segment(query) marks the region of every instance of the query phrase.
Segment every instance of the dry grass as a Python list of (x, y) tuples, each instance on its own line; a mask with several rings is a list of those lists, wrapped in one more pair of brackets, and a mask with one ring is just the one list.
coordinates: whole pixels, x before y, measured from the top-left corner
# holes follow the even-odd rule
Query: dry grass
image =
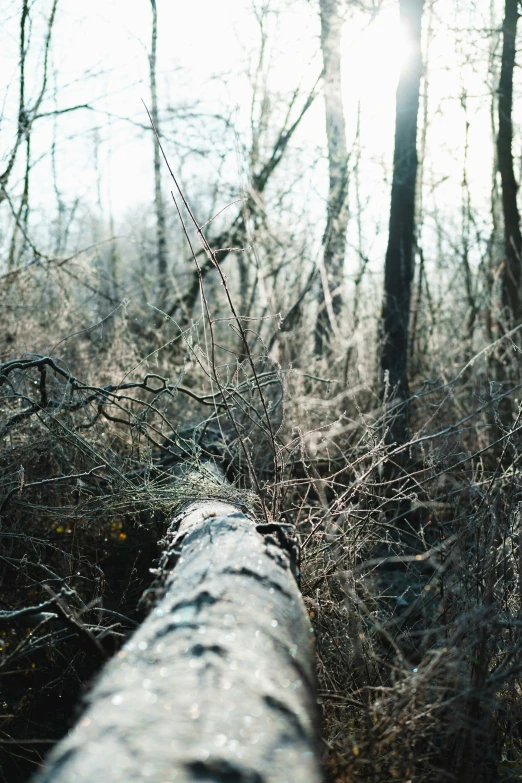
[(322, 479), (316, 505), (310, 509), (309, 523), (315, 531), (305, 551), (304, 590), (317, 632), (325, 765), (330, 781), (519, 781), (522, 753), (520, 676), (522, 663), (520, 634), (522, 589), (520, 508), (522, 488), (518, 466), (520, 459), (520, 420), (501, 422), (501, 398), (481, 399), (470, 391), (470, 382), (459, 379), (453, 385), (439, 384), (412, 402), (412, 441), (401, 450), (385, 447), (379, 420), (363, 421), (343, 447), (351, 473), (347, 482), (334, 474)]
[[(487, 366), (413, 385), (419, 392), (410, 404), (411, 442), (399, 449), (386, 442), (386, 415), (367, 371), (346, 369), (334, 355), (328, 363), (294, 362), (304, 336), (286, 334), (269, 358), (249, 321), (248, 350), (235, 334), (233, 355), (228, 349), (230, 312), (221, 310), (211, 335), (204, 318), (182, 337), (172, 321), (155, 328), (137, 305), (120, 307), (100, 325), (93, 302), (81, 304), (59, 276), (37, 270), (12, 282), (2, 330), (1, 557), (2, 603), (0, 673), (2, 688), (0, 747), (5, 756), (3, 780), (22, 781), (74, 719), (76, 705), (91, 676), (140, 621), (164, 523), (185, 498), (225, 490), (211, 475), (202, 487), (186, 477), (173, 486), (171, 468), (184, 463), (197, 467), (210, 455), (225, 468), (235, 500), (258, 503), (259, 514), (276, 513), (293, 525), (301, 546), (301, 586), (316, 631), (324, 770), (327, 781), (514, 781), (522, 778), (521, 610), (522, 599), (520, 419), (505, 416), (500, 386), (486, 386)], [(58, 318), (50, 317), (52, 303), (62, 297)], [(286, 354), (295, 357), (292, 370), (282, 363)], [(27, 615), (11, 614), (30, 606), (35, 610)]]

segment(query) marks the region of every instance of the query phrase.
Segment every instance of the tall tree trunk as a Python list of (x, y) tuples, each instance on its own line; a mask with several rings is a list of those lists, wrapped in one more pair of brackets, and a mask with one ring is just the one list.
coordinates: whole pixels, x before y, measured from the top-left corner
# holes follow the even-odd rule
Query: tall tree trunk
[[(520, 228), (520, 215), (517, 202), (518, 185), (515, 177), (512, 148), (513, 134), (512, 120), (513, 98), (513, 79), (516, 56), (516, 40), (519, 0), (505, 0), (502, 33), (503, 40), (498, 95), (497, 162), (501, 180), (501, 196), (504, 227), (504, 255), (499, 270), (501, 312), (496, 324), (496, 339), (520, 323), (522, 312), (520, 292), (522, 240)], [(492, 366), (493, 374), (500, 388), (514, 384), (514, 372), (517, 361), (514, 354), (511, 341), (505, 340), (499, 344)], [(511, 396), (505, 396), (498, 403), (497, 413), (492, 424), (492, 439), (496, 440), (505, 434), (504, 426), (512, 425), (517, 405)], [(520, 341), (520, 334), (514, 338)], [(504, 424), (499, 426), (499, 420)]]
[(514, 176), (512, 146), (513, 130), (512, 125), (513, 79), (516, 51), (516, 38), (519, 0), (505, 0), (505, 12), (503, 26), (503, 41), (498, 103), (498, 131), (497, 142), (498, 164), (502, 185), (502, 201), (504, 218), (505, 258), (501, 279), (501, 299), (505, 322), (508, 329), (520, 322), (521, 312), (521, 301), (520, 296), (522, 237), (520, 229), (520, 216), (517, 204), (518, 185)]
[[(167, 259), (166, 228), (166, 211), (161, 186), (161, 164), (160, 151), (155, 134), (153, 134), (154, 152), (154, 185), (156, 220), (157, 264), (159, 299), (159, 306), (164, 307), (166, 295)], [(150, 0), (152, 9), (152, 28), (151, 49), (149, 57), (149, 65), (151, 100), (151, 115), (157, 135), (160, 136), (156, 75), (157, 43), (157, 13), (156, 0)]]
[(167, 534), (167, 546), (158, 569), (164, 579), (163, 598), (126, 645), (105, 668), (89, 699), (89, 706), (76, 727), (52, 753), (38, 783), (101, 783), (223, 781), (242, 783), (319, 783), (320, 775), (315, 754), (315, 702), (311, 626), (291, 569), (291, 557), (285, 552), (283, 526), (259, 523), (232, 504), (216, 501), (197, 501), (180, 515)]
[(339, 315), (342, 304), (342, 287), (348, 219), (348, 158), (341, 78), (341, 44), (342, 22), (339, 12), (340, 4), (339, 0), (320, 0), (321, 32), (321, 44), (324, 67), (324, 90), (329, 169), (329, 188), (327, 210), (327, 223), (323, 241), (323, 277), (319, 299), (319, 307), (315, 330), (315, 351), (317, 355), (322, 355), (331, 337), (332, 327), (331, 319)]
[[(381, 326), (382, 332), (381, 365), (383, 375), (387, 372), (389, 385), (397, 400), (406, 400), (409, 395), (407, 372), (408, 342), (411, 290), (414, 268), (414, 252), (415, 198), (418, 161), (416, 146), (420, 83), (422, 71), (421, 44), (421, 24), (424, 0), (400, 0), (401, 24), (408, 30), (412, 48), (412, 53), (401, 73), (397, 90), (396, 101), (395, 139), (388, 245), (385, 260), (384, 297)], [(393, 440), (404, 441), (407, 437), (407, 418), (403, 415), (396, 418), (392, 434)]]

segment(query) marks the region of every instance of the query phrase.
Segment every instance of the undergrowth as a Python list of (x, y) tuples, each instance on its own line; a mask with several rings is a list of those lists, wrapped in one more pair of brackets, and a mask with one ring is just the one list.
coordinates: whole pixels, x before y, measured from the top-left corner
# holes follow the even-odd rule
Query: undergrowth
[[(203, 316), (183, 332), (169, 317), (149, 328), (146, 311), (128, 302), (83, 326), (78, 324), (78, 302), (71, 292), (57, 320), (48, 315), (63, 283), (53, 270), (35, 269), (9, 282), (11, 301), (25, 302), (22, 330), (20, 310), (4, 309), (0, 374), (0, 574), (1, 780), (25, 781), (49, 748), (74, 722), (82, 692), (103, 663), (142, 620), (165, 525), (182, 502), (201, 497), (223, 497), (292, 524), (301, 549), (301, 586), (316, 633), (324, 779), (333, 783), (403, 781), (514, 781), (522, 779), (521, 609), (522, 587), (520, 440), (517, 369), (511, 386), (486, 382), (496, 348), (482, 349), (464, 368), (409, 380), (414, 393), (408, 402), (409, 442), (399, 446), (388, 441), (387, 428), (396, 411), (392, 397), (380, 401), (372, 383), (336, 377), (337, 358), (313, 362), (309, 356), (286, 366), (276, 348), (268, 352), (251, 319), (242, 333), (239, 317), (226, 308), (213, 315), (202, 287)], [(234, 324), (235, 352), (226, 347)]]

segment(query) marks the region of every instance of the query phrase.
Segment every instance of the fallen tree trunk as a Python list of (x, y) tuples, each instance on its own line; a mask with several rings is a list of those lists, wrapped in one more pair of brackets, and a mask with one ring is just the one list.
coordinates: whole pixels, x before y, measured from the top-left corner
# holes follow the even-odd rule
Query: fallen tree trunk
[(51, 754), (37, 783), (93, 783), (143, 781), (154, 783), (196, 781), (242, 783), (318, 783), (320, 776), (315, 750), (315, 704), (312, 638), (309, 620), (292, 571), (286, 540), (280, 525), (261, 524), (234, 505), (216, 500), (193, 503), (180, 514), (170, 528), (158, 578), (163, 579), (162, 598), (122, 650), (108, 663), (88, 699), (89, 704), (78, 724)]

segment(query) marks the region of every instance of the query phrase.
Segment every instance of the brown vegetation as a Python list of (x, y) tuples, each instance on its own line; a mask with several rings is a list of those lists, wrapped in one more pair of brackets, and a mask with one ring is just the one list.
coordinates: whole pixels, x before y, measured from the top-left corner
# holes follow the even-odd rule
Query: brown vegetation
[[(154, 577), (165, 533), (176, 512), (189, 501), (212, 497), (253, 508), (266, 524), (281, 523), (299, 550), (299, 583), (316, 637), (322, 763), (326, 783), (454, 781), (513, 783), (522, 779), (522, 531), (520, 326), (512, 283), (519, 280), (518, 215), (511, 153), (515, 129), (511, 117), (495, 142), (509, 179), (512, 227), (505, 220), (495, 169), (490, 215), (479, 215), (470, 198), (467, 145), (462, 180), (462, 224), (454, 236), (434, 209), (434, 246), (423, 238), (423, 184), (418, 183), (415, 118), (408, 117), (410, 159), (407, 228), (394, 249), (407, 247), (407, 301), (400, 314), (400, 372), (379, 363), (382, 277), (371, 276), (361, 230), (359, 236), (360, 270), (332, 308), (327, 350), (318, 350), (313, 336), (322, 303), (313, 247), (315, 218), (302, 203), (299, 129), (316, 103), (316, 82), (272, 100), (265, 82), (268, 10), (254, 6), (262, 43), (252, 78), (251, 135), (243, 151), (247, 183), (238, 201), (220, 180), (210, 194), (197, 190), (199, 223), (167, 151), (163, 161), (173, 193), (172, 215), (164, 214), (157, 145), (151, 179), (156, 195), (154, 220), (136, 218), (131, 240), (115, 238), (111, 222), (64, 203), (56, 184), (57, 217), (49, 240), (31, 219), (31, 135), (37, 132), (47, 86), (47, 60), (57, 3), (48, 10), (37, 102), (28, 106), (25, 73), (29, 3), (20, 12), (19, 114), (13, 143), (0, 179), (5, 236), (1, 243), (0, 379), (0, 781), (20, 783), (41, 767), (46, 753), (74, 725), (95, 676), (147, 616), (157, 597)], [(324, 220), (345, 218), (345, 183), (352, 180), (360, 213), (359, 148), (342, 190), (337, 217), (326, 201)], [(162, 145), (170, 123), (157, 94), (153, 113)], [(155, 22), (149, 75), (156, 94), (155, 37), (161, 34), (161, 8)], [(492, 81), (492, 124), (506, 100)], [(511, 67), (510, 114), (512, 107), (514, 54), (501, 62), (504, 85)], [(204, 473), (209, 461), (226, 473), (227, 485)], [(500, 38), (489, 30), (492, 75)], [(328, 264), (328, 238), (322, 230), (321, 256)], [(326, 276), (342, 267), (337, 244), (335, 258)], [(420, 92), (427, 116), (427, 76)], [(288, 206), (295, 196), (302, 220)]]

